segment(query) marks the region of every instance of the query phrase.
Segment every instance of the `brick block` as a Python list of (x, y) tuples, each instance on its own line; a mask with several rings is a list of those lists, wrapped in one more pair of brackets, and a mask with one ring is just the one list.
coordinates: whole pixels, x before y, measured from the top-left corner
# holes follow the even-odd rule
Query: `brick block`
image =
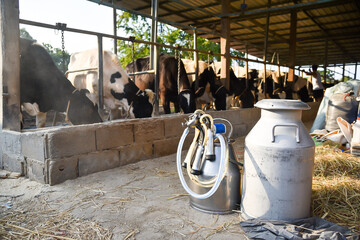
[(155, 140), (159, 140), (164, 138), (164, 121), (160, 118), (161, 119), (156, 119), (137, 121), (139, 122), (134, 123), (134, 129), (135, 143), (147, 143), (152, 142)]
[(44, 132), (31, 132), (27, 133), (23, 133), (21, 137), (21, 144), (22, 154), (27, 158), (33, 159), (38, 161), (45, 162), (46, 157), (45, 146), (45, 139), (46, 137)]
[(48, 158), (59, 158), (68, 157), (80, 154), (88, 153), (96, 151), (95, 132), (95, 128), (92, 126), (84, 126), (82, 127), (70, 127), (65, 129), (63, 128), (59, 130), (52, 132), (48, 133), (47, 143), (48, 147)]
[(161, 140), (158, 140), (153, 142), (154, 146), (154, 157), (159, 157), (174, 154), (172, 153), (176, 153), (180, 137), (176, 137), (172, 138), (169, 138)]
[(10, 153), (2, 152), (2, 164), (4, 169), (10, 171), (21, 173), (23, 175), (25, 175), (26, 171), (25, 162), (23, 157), (19, 155)]
[(133, 133), (133, 125), (131, 124), (123, 124), (117, 125), (112, 125), (107, 126), (96, 129), (96, 146), (97, 150), (102, 150), (115, 148), (126, 145), (132, 144), (134, 140)]
[(28, 158), (26, 160), (27, 171), (26, 175), (29, 179), (37, 181), (41, 183), (46, 183), (45, 168), (45, 164), (46, 163), (42, 162)]
[(182, 134), (184, 130), (184, 128), (182, 125), (183, 122), (185, 122), (186, 117), (182, 116), (174, 116), (166, 118), (164, 118), (164, 122), (165, 132), (164, 134), (165, 138), (174, 137), (180, 137)]
[(243, 124), (239, 124), (237, 125), (233, 125), (233, 131), (232, 138), (236, 138), (247, 135), (249, 131), (247, 125)]
[(151, 143), (144, 143), (142, 144), (134, 144), (129, 146), (125, 146), (120, 148), (120, 165), (124, 165), (137, 162), (143, 160), (148, 159), (153, 157), (153, 144)]
[(84, 176), (93, 173), (110, 169), (115, 168), (120, 166), (119, 154), (119, 150), (107, 150), (109, 151), (105, 151), (87, 154), (79, 156), (79, 161), (78, 165), (79, 169), (79, 176)]
[(1, 135), (0, 133), (1, 143), (1, 148), (2, 152), (5, 152), (9, 154), (21, 155), (21, 133), (13, 131), (7, 130), (2, 130)]
[(46, 161), (47, 167), (46, 179), (46, 183), (53, 185), (58, 184), (70, 179), (74, 179), (78, 177), (78, 157), (76, 156), (74, 157), (65, 158), (59, 159), (54, 159), (48, 160)]

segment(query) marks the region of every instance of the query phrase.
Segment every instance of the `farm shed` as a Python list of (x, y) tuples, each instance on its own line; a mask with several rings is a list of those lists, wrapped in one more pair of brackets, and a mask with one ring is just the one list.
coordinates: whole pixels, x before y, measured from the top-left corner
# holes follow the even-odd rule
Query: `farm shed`
[[(230, 47), (264, 59), (264, 69), (274, 53), (278, 53), (279, 59), (278, 65), (290, 67), (290, 74), (296, 66), (316, 64), (327, 66), (332, 65), (357, 64), (360, 50), (359, 31), (360, 13), (358, 1), (321, 0), (313, 1), (183, 1), (176, 0), (167, 1), (93, 1), (97, 3), (151, 17), (151, 12), (158, 14), (157, 20), (178, 26), (187, 31), (196, 31), (196, 35), (221, 43), (222, 66), (226, 69), (230, 62)], [(1, 0), (1, 7), (1, 80), (2, 86), (1, 129), (1, 167), (18, 172), (44, 183), (55, 184), (69, 179), (152, 157), (173, 153), (177, 149), (164, 149), (163, 144), (170, 142), (176, 144), (181, 131), (180, 124), (186, 116), (176, 116), (156, 117), (150, 121), (146, 120), (117, 121), (109, 123), (37, 130), (28, 132), (20, 131), (19, 54), (18, 34), (19, 24), (29, 22), (18, 18), (18, 1)], [(214, 116), (219, 116), (229, 119), (235, 126), (235, 136), (245, 136), (259, 117), (259, 109), (241, 109), (221, 112), (214, 112)], [(179, 128), (175, 130), (167, 122), (176, 120), (179, 124)], [(222, 77), (227, 82), (229, 73), (224, 70)], [(122, 133), (132, 137), (126, 140), (119, 138)], [(146, 132), (150, 128), (155, 132)], [(123, 38), (114, 35), (118, 40)], [(240, 58), (246, 62), (248, 58)], [(86, 140), (87, 144), (82, 143)]]

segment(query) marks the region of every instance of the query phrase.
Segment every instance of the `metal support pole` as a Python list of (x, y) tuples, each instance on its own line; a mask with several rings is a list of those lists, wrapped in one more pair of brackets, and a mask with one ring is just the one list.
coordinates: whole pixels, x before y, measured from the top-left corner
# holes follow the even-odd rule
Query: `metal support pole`
[(343, 82), (345, 79), (345, 60), (343, 63), (342, 79)]
[[(248, 60), (245, 61), (246, 75), (246, 88), (248, 88), (249, 76), (247, 75), (249, 75)], [(248, 46), (246, 43), (245, 48), (245, 58), (248, 59)]]
[(279, 54), (277, 51), (277, 60), (278, 68), (279, 78), (281, 76), (280, 69), (280, 63)]
[[(151, 45), (150, 56), (150, 69), (154, 69), (155, 71), (155, 80), (154, 78), (155, 84), (154, 90), (155, 92), (155, 99), (154, 104), (155, 110), (154, 112), (157, 117), (159, 114), (159, 66), (158, 61), (159, 53), (160, 51), (158, 46), (156, 45)], [(152, 0), (152, 7), (151, 11), (152, 15), (151, 38), (151, 43), (156, 43), (157, 41), (158, 20), (158, 9), (159, 3), (158, 5), (158, 0)]]
[(325, 86), (327, 86), (327, 76), (326, 72), (327, 73), (328, 57), (328, 39), (326, 39), (325, 44), (325, 48), (324, 61), (325, 59), (324, 66), (324, 72), (323, 79), (324, 77)]
[(358, 64), (356, 61), (355, 68), (354, 79), (357, 79), (357, 68)]
[[(113, 31), (115, 36), (117, 36), (117, 15), (115, 6), (113, 6)], [(114, 54), (117, 54), (117, 39), (114, 39)]]
[[(156, 43), (157, 41), (158, 15), (158, 0), (152, 0), (151, 11), (152, 20), (151, 27), (151, 41), (152, 43)], [(150, 48), (150, 69), (154, 69), (154, 62), (153, 64), (154, 58), (154, 53), (156, 52), (155, 47), (155, 45), (151, 45)]]
[(194, 35), (193, 33), (194, 40), (193, 38), (194, 42), (194, 54), (195, 70), (195, 89), (198, 89), (199, 87), (199, 82), (197, 81), (198, 77), (199, 69), (199, 65), (198, 52), (196, 51), (197, 49), (197, 32), (195, 28), (194, 31)]
[(103, 110), (103, 106), (104, 102), (103, 97), (103, 45), (102, 36), (98, 36), (98, 78), (99, 76), (98, 83), (98, 104), (99, 110)]
[[(268, 44), (268, 36), (269, 28), (270, 14), (268, 13), (266, 17), (266, 27), (265, 31), (264, 48), (264, 53), (263, 57), (264, 65), (264, 88), (265, 98), (267, 98), (266, 95), (267, 90), (266, 77), (266, 59)], [(272, 7), (271, 6), (271, 0), (268, 0), (268, 8)]]

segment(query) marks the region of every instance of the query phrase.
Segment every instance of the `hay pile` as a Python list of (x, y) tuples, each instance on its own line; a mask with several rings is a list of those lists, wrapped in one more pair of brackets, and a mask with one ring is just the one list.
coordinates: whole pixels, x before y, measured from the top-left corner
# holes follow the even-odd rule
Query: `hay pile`
[(356, 231), (360, 231), (360, 158), (347, 153), (340, 152), (333, 148), (318, 146), (320, 147), (316, 147), (315, 162), (313, 183), (312, 202), (312, 211), (313, 215), (325, 218), (330, 221), (354, 230)]
[(64, 239), (68, 240), (79, 239), (104, 239), (102, 240), (112, 239), (112, 232), (91, 221), (72, 217), (68, 211), (60, 212), (47, 206), (45, 204), (39, 207), (40, 204), (28, 203), (30, 204), (24, 204), (22, 209), (9, 210), (0, 215), (0, 239), (9, 239), (13, 240), (24, 239)]

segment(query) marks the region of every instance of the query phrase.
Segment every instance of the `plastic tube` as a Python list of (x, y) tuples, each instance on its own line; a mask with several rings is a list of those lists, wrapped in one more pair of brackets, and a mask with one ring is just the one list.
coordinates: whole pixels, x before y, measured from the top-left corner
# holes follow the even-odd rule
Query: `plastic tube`
[(192, 191), (188, 186), (184, 178), (181, 165), (181, 155), (184, 142), (189, 132), (189, 128), (186, 128), (183, 133), (181, 137), (178, 145), (177, 154), (177, 169), (180, 180), (181, 183), (186, 192), (190, 194), (193, 197), (199, 199), (205, 199), (211, 197), (217, 190), (220, 185), (222, 180), (224, 176), (224, 172), (226, 168), (226, 144), (224, 139), (222, 135), (218, 134), (214, 135), (220, 140), (221, 153), (220, 166), (218, 171), (217, 178), (214, 184), (211, 189), (207, 192), (203, 194), (198, 194)]

